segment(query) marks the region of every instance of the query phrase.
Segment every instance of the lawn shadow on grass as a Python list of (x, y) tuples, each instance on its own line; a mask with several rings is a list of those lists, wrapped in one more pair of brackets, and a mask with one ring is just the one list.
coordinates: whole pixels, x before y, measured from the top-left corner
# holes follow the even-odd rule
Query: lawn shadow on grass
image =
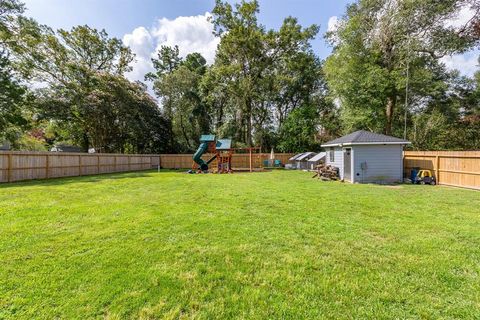
[[(0, 190), (14, 187), (25, 186), (54, 186), (70, 184), (75, 183), (94, 183), (107, 180), (117, 180), (139, 178), (152, 178), (151, 173), (157, 173), (157, 170), (147, 170), (143, 171), (127, 172), (105, 173), (92, 175), (78, 176), (62, 177), (46, 179), (39, 179), (19, 181), (8, 183), (0, 183)], [(166, 171), (161, 171), (162, 173)]]

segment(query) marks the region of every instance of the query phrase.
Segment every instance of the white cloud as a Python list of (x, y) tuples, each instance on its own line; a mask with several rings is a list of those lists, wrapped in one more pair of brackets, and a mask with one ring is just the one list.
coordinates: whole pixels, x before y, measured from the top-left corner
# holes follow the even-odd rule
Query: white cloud
[(181, 16), (172, 20), (165, 18), (158, 19), (156, 26), (150, 29), (143, 27), (138, 27), (128, 34), (124, 35), (123, 40), (124, 44), (129, 46), (136, 55), (136, 61), (133, 65), (133, 71), (126, 76), (132, 80), (143, 80), (145, 74), (153, 69), (151, 58), (156, 57), (158, 51), (162, 45), (173, 46), (178, 45), (181, 57), (185, 57), (188, 53), (198, 52), (204, 56), (208, 63), (213, 63), (216, 49), (221, 40), (213, 35), (213, 25), (208, 20), (210, 13), (206, 12), (204, 15), (192, 16)]
[(154, 40), (149, 32), (146, 28), (142, 27), (138, 27), (130, 34), (126, 34), (123, 38), (124, 44), (130, 47), (132, 51), (136, 54), (136, 61), (133, 65), (133, 70), (126, 76), (131, 80), (138, 80), (142, 81), (146, 73), (153, 70), (153, 67), (151, 61), (152, 53), (155, 47)]
[(446, 22), (446, 26), (455, 28), (456, 29), (462, 27), (468, 23), (473, 17), (475, 13), (474, 9), (468, 6), (463, 6), (458, 12), (454, 18), (447, 21)]
[(135, 28), (131, 34), (126, 34), (123, 39), (123, 42), (127, 45), (135, 52), (139, 55), (144, 57), (150, 55), (153, 48), (154, 48), (152, 40), (152, 37), (147, 29), (143, 27)]
[(459, 70), (462, 75), (471, 76), (477, 71), (479, 70), (478, 59), (480, 52), (479, 50), (475, 50), (464, 54), (460, 54), (443, 57), (441, 60), (445, 64), (447, 68), (452, 70), (454, 69)]
[(329, 32), (335, 31), (337, 29), (338, 21), (338, 17), (336, 16), (331, 16), (328, 21), (327, 30)]
[(174, 20), (170, 20), (165, 18), (160, 19), (157, 27), (153, 29), (152, 33), (157, 40), (157, 50), (163, 45), (173, 46), (178, 44), (181, 56), (185, 56), (189, 53), (198, 52), (204, 56), (208, 63), (213, 63), (216, 49), (219, 43), (220, 39), (213, 35), (213, 25), (208, 19), (210, 16), (209, 12), (203, 15), (184, 17), (178, 17)]

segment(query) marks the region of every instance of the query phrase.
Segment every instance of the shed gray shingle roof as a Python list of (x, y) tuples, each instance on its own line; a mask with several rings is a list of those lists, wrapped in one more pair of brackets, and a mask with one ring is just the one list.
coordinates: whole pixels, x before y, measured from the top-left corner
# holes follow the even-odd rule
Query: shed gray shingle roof
[(380, 144), (384, 143), (391, 144), (409, 144), (410, 142), (406, 140), (394, 137), (362, 130), (360, 130), (352, 133), (325, 143), (321, 146), (330, 146), (342, 144), (365, 144), (376, 143)]

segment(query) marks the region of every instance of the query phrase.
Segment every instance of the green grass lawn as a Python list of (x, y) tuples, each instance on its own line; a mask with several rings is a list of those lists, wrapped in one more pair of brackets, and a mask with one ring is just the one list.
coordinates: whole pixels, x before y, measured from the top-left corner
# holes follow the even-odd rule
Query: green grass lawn
[(311, 174), (291, 171), (275, 171), (266, 173), (223, 175), (190, 175), (173, 172), (156, 172), (117, 174), (0, 185), (0, 319), (84, 319), (95, 318), (118, 319), (196, 318), (293, 319), (311, 318), (351, 319), (424, 318), (480, 318), (480, 193), (476, 191), (439, 187), (406, 185), (397, 187), (343, 184), (338, 182), (323, 182), (310, 178)]

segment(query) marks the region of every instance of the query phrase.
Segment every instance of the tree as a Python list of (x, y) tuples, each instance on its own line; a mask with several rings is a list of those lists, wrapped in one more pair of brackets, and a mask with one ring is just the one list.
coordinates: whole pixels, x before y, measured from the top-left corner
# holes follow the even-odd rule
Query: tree
[(439, 96), (428, 102), (424, 109), (413, 116), (412, 124), (414, 128), (408, 138), (412, 140), (414, 148), (420, 150), (476, 150), (480, 148), (480, 100), (480, 74), (478, 71), (473, 78), (461, 76), (456, 71), (450, 79), (450, 85), (443, 89)]
[(17, 0), (2, 0), (0, 3), (0, 44), (3, 46), (12, 39), (12, 33), (19, 16), (24, 12), (24, 4)]
[(190, 152), (195, 150), (200, 135), (210, 131), (210, 119), (209, 114), (200, 92), (200, 84), (206, 71), (206, 60), (198, 53), (188, 54), (184, 59), (179, 56), (178, 47), (172, 48), (163, 46), (158, 53), (158, 59), (151, 59), (156, 72), (147, 74), (146, 79), (150, 79), (154, 81), (154, 91), (161, 100), (164, 114), (172, 122), (172, 128), (175, 140), (176, 149), (180, 152)]
[[(124, 78), (124, 74), (131, 69), (130, 64), (135, 58), (129, 48), (124, 46), (120, 39), (109, 37), (105, 30), (99, 30), (86, 26), (77, 26), (68, 31), (60, 29), (56, 32), (44, 25), (39, 25), (36, 21), (18, 15), (4, 20), (9, 23), (8, 41), (4, 43), (12, 57), (13, 66), (19, 71), (23, 79), (43, 84), (41, 88), (35, 90), (36, 127), (48, 143), (64, 141), (82, 145), (85, 151), (92, 147), (101, 152), (171, 152), (171, 124), (163, 115), (153, 99), (147, 94), (145, 86), (139, 83), (133, 83)], [(4, 3), (20, 12), (24, 7), (14, 0), (10, 0)]]
[(316, 108), (310, 105), (306, 105), (295, 109), (290, 113), (279, 131), (279, 137), (278, 150), (284, 152), (303, 152), (306, 150), (320, 150), (320, 145), (319, 141), (316, 141), (316, 136), (318, 132), (318, 120), (319, 116), (318, 111)]
[(333, 46), (334, 52), (327, 60), (325, 71), (330, 86), (341, 102), (343, 118), (347, 129), (365, 128), (390, 134), (395, 131), (402, 132), (395, 124), (398, 104), (405, 97), (406, 70), (408, 65), (410, 75), (414, 80), (412, 84), (412, 100), (416, 99), (415, 90), (421, 92), (439, 84), (440, 78), (432, 84), (430, 80), (438, 75), (439, 58), (447, 54), (461, 53), (478, 43), (479, 38), (474, 36), (473, 27), (478, 16), (459, 28), (444, 23), (455, 17), (462, 8), (474, 5), (472, 1), (462, 0), (433, 1), (381, 0), (360, 0), (359, 2), (348, 6), (346, 15), (340, 22), (336, 30), (327, 34), (327, 38)]
[(242, 1), (233, 7), (227, 3), (217, 0), (212, 17), (216, 35), (221, 38), (215, 61), (207, 76), (208, 80), (204, 82), (210, 109), (215, 110), (217, 129), (231, 133), (238, 142), (248, 145), (259, 144), (266, 148), (273, 146), (274, 136), (290, 112), (304, 104), (317, 104), (323, 101), (317, 97), (325, 95), (320, 62), (310, 49), (310, 42), (318, 32), (318, 27), (314, 25), (302, 29), (296, 18), (287, 17), (278, 31), (268, 30), (257, 21), (259, 6), (257, 1), (246, 2)]
[[(129, 65), (134, 56), (128, 47), (124, 47), (120, 39), (110, 38), (104, 30), (100, 31), (86, 26), (73, 27), (71, 31), (60, 30), (56, 33), (46, 26), (42, 26), (31, 20), (25, 20), (20, 22), (28, 30), (23, 33), (15, 34), (16, 44), (11, 46), (17, 67), (22, 71), (25, 77), (48, 84), (47, 88), (38, 90), (38, 111), (41, 117), (56, 121), (58, 125), (63, 125), (76, 142), (81, 144), (86, 151), (91, 145), (107, 152), (127, 149), (125, 145), (124, 132), (116, 133), (110, 130), (120, 126), (111, 126), (107, 121), (113, 121), (112, 112), (106, 110), (119, 110), (118, 100), (129, 90), (133, 90), (127, 80), (123, 78), (123, 74), (131, 69)], [(145, 100), (138, 94), (127, 97), (137, 97), (139, 101), (128, 100), (133, 104)], [(106, 140), (105, 135), (110, 135), (120, 140), (112, 144), (111, 138)], [(123, 119), (132, 119), (126, 116), (122, 112)], [(140, 122), (140, 118), (134, 120)], [(136, 145), (133, 149), (138, 149)]]
[(22, 107), (27, 103), (26, 90), (15, 78), (9, 61), (4, 53), (0, 50), (0, 139), (5, 138), (10, 141), (15, 140), (16, 132), (18, 130), (11, 130), (17, 127), (27, 126), (27, 122), (22, 111)]
[(234, 117), (237, 129), (235, 140), (252, 146), (253, 122), (254, 113), (258, 113), (262, 110), (254, 110), (261, 107), (255, 100), (259, 100), (264, 84), (262, 75), (266, 69), (266, 55), (265, 30), (257, 21), (257, 14), (259, 10), (258, 1), (247, 2), (243, 1), (235, 6), (235, 12), (230, 4), (217, 0), (216, 5), (212, 12), (213, 16), (212, 21), (214, 25), (216, 35), (222, 37), (218, 48), (214, 67), (221, 78), (218, 80), (227, 82), (227, 92), (233, 96), (232, 102), (236, 102), (236, 113)]
[(105, 30), (99, 31), (86, 25), (73, 27), (70, 31), (61, 29), (55, 32), (49, 27), (41, 25), (30, 19), (20, 19), (21, 30), (15, 33), (14, 37), (15, 43), (10, 46), (16, 59), (17, 67), (22, 71), (24, 76), (39, 82), (44, 82), (55, 86), (72, 87), (90, 89), (89, 79), (90, 73), (101, 72), (122, 75), (131, 70), (130, 63), (134, 60), (134, 56), (129, 47), (124, 46), (120, 39), (109, 37)]
[[(81, 110), (81, 116), (72, 114), (69, 105), (75, 98), (70, 90), (56, 90), (46, 89), (38, 100), (39, 108), (43, 112), (39, 115), (44, 119), (63, 119), (56, 123), (60, 130), (67, 129), (62, 135), (57, 135), (56, 139), (61, 140), (68, 138), (74, 141), (81, 141), (85, 133), (90, 139), (90, 146), (99, 152), (142, 153), (159, 153), (171, 151), (170, 144), (171, 129), (170, 124), (161, 113), (156, 103), (148, 94), (144, 85), (130, 82), (122, 76), (99, 72), (91, 76), (90, 80), (94, 88), (82, 99), (86, 107)], [(69, 121), (74, 117), (78, 117), (81, 121)]]
[(15, 0), (5, 0), (0, 2), (0, 141), (4, 139), (14, 142), (19, 138), (19, 133), (23, 128), (27, 126), (28, 122), (25, 118), (25, 110), (23, 110), (27, 103), (27, 88), (21, 85), (10, 60), (10, 54), (8, 49), (8, 45), (12, 40), (12, 33), (14, 28), (14, 24), (18, 16), (23, 13), (24, 8), (22, 4)]
[(163, 75), (171, 73), (176, 69), (180, 63), (182, 59), (180, 58), (178, 46), (173, 47), (165, 46), (161, 46), (161, 47), (157, 54), (157, 59), (153, 58), (152, 62), (155, 72), (150, 72), (145, 75), (145, 80), (149, 80), (154, 81), (160, 79)]

